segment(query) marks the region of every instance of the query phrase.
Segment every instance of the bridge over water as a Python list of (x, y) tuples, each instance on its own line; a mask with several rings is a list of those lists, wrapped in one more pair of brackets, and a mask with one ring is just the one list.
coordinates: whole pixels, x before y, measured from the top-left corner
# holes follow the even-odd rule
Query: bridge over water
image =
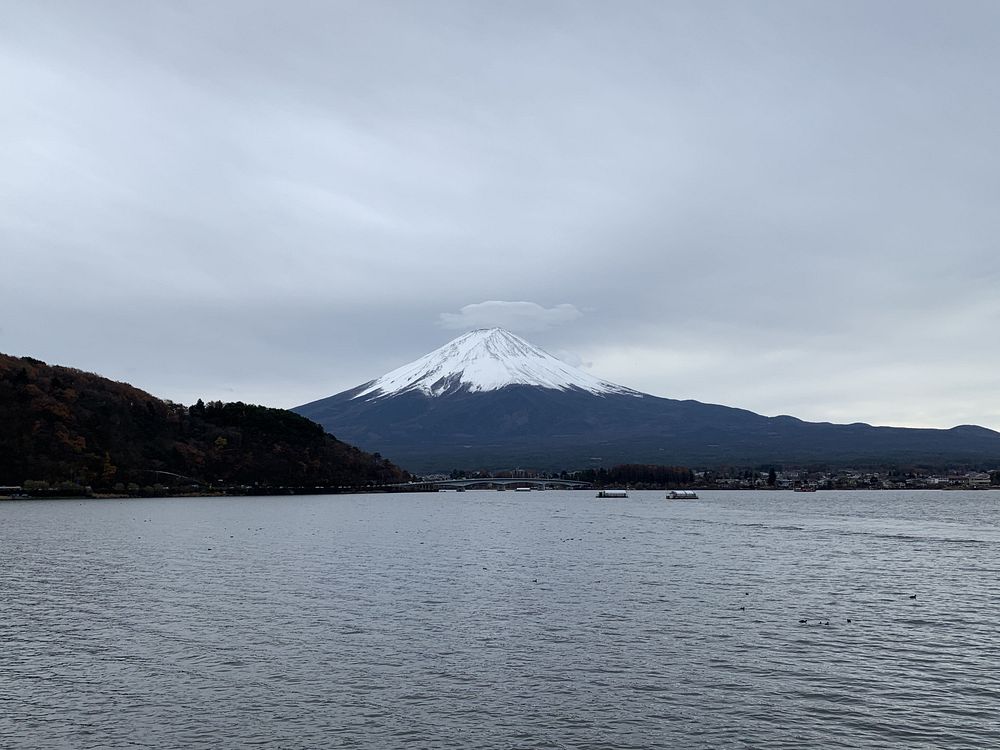
[(569, 489), (591, 487), (590, 483), (574, 480), (550, 478), (470, 478), (439, 480), (420, 482), (420, 486), (425, 486), (429, 489), (454, 489), (458, 490), (482, 488), (499, 488), (508, 489), (520, 487), (529, 487), (534, 489), (555, 488)]

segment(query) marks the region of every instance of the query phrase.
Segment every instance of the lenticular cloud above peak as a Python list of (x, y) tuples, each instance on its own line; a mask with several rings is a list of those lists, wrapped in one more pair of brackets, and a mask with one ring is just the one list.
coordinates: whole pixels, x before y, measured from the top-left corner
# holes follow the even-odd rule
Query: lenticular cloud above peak
[(541, 331), (579, 319), (584, 314), (572, 304), (562, 304), (549, 308), (527, 301), (507, 301), (492, 300), (463, 306), (458, 313), (442, 313), (439, 318), (439, 325), (445, 329), (460, 330), (501, 327), (510, 330), (525, 332)]

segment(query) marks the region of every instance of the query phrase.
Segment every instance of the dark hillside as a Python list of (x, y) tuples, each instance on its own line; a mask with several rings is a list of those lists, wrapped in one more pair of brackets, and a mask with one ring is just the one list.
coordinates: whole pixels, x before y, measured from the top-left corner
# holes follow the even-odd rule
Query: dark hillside
[(380, 457), (363, 452), (330, 436), (319, 425), (288, 411), (239, 403), (199, 403), (189, 408), (159, 399), (132, 386), (71, 368), (48, 365), (35, 359), (0, 355), (0, 484), (19, 485), (26, 480), (69, 481), (104, 489), (132, 483), (142, 486), (167, 480), (271, 486), (361, 485), (406, 480), (405, 472)]

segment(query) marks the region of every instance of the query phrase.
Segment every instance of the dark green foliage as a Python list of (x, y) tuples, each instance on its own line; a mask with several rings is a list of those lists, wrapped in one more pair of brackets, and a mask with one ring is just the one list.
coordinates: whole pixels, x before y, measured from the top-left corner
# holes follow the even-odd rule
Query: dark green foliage
[(695, 480), (691, 469), (683, 467), (639, 464), (624, 464), (615, 466), (610, 469), (588, 469), (574, 474), (575, 479), (592, 483), (596, 486), (627, 485), (638, 488), (643, 486), (656, 487), (671, 487), (691, 484)]
[(126, 485), (155, 486), (158, 482), (204, 486), (210, 484), (276, 486), (356, 486), (404, 481), (408, 476), (392, 463), (336, 440), (315, 423), (288, 411), (240, 403), (200, 402), (189, 408), (156, 398), (134, 387), (70, 368), (49, 366), (37, 360), (0, 355), (0, 484), (18, 485), (27, 480), (70, 481), (100, 489)]

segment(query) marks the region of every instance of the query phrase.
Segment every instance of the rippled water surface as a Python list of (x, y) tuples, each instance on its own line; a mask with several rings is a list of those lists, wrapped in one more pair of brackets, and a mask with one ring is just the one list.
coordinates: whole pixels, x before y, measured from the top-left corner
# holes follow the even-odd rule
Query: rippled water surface
[(321, 748), (855, 748), (859, 747), (974, 748), (1000, 746), (1000, 492), (704, 493), (698, 501), (665, 501), (662, 493), (635, 493), (627, 500), (596, 500), (592, 492), (470, 493), (263, 498), (8, 502), (0, 504), (0, 742), (3, 748)]

